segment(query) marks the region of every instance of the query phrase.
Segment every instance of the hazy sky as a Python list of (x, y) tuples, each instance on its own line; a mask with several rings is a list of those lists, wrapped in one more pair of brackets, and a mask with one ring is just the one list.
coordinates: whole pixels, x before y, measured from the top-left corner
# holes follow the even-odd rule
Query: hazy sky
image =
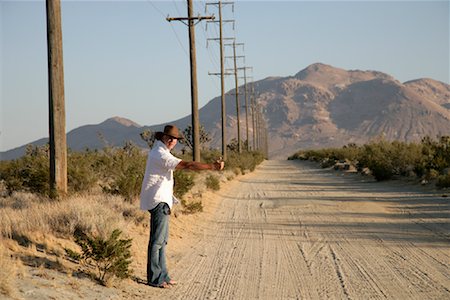
[[(390, 74), (402, 82), (425, 77), (449, 83), (449, 1), (238, 1), (234, 4), (234, 13), (231, 5), (223, 6), (224, 19), (235, 19), (235, 28), (228, 22), (224, 28), (224, 35), (246, 44), (244, 48), (238, 48), (238, 55), (245, 55), (245, 65), (253, 67), (253, 80), (259, 80), (269, 76), (291, 76), (313, 63), (319, 62), (345, 69), (376, 70)], [(190, 83), (187, 27), (179, 22), (166, 22), (165, 17), (187, 16), (186, 1), (62, 1), (63, 47), (65, 80), (66, 122), (67, 132), (82, 125), (102, 123), (105, 119), (115, 116), (128, 118), (142, 125), (152, 125), (169, 122), (190, 114)], [(48, 135), (48, 98), (45, 1), (16, 1), (0, 0), (0, 64), (1, 68), (0, 151), (12, 149)], [(218, 26), (204, 21), (196, 25), (196, 36), (200, 108), (220, 93), (220, 79), (207, 73), (219, 71), (219, 48), (217, 43), (206, 39), (218, 37)], [(195, 14), (205, 15), (205, 1), (194, 1)], [(207, 15), (218, 15), (216, 6), (208, 6)], [(232, 77), (226, 80), (226, 91), (235, 87)], [(226, 47), (227, 56), (232, 55), (231, 47)], [(243, 60), (239, 60), (239, 67), (245, 66)], [(228, 68), (233, 61), (227, 59)]]

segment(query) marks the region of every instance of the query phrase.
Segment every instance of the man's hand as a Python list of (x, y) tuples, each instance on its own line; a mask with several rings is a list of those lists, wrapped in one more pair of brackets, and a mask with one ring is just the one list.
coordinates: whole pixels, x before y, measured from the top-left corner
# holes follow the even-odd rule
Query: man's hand
[(217, 159), (216, 163), (215, 161), (213, 165), (214, 165), (214, 169), (218, 171), (220, 171), (224, 169), (224, 161), (223, 161), (219, 159), (218, 161)]

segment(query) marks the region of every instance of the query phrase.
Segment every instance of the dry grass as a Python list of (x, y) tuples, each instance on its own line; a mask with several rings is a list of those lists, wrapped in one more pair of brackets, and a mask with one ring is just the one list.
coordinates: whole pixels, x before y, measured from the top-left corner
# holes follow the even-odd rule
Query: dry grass
[(12, 258), (10, 252), (4, 245), (4, 241), (0, 237), (0, 294), (12, 297), (14, 296), (14, 288), (13, 283), (16, 276), (17, 269), (16, 265), (17, 265), (16, 261)]
[(106, 237), (116, 228), (120, 228), (125, 234), (130, 223), (139, 223), (145, 220), (145, 213), (140, 211), (137, 205), (124, 202), (121, 197), (108, 195), (76, 196), (60, 201), (54, 201), (41, 198), (32, 194), (22, 193), (15, 193), (12, 197), (2, 199), (2, 204), (0, 208), (0, 232), (1, 236), (14, 239), (23, 246), (29, 246), (33, 244), (45, 244), (49, 242), (38, 237), (51, 235), (61, 238), (71, 238), (74, 231), (78, 228), (95, 235)]

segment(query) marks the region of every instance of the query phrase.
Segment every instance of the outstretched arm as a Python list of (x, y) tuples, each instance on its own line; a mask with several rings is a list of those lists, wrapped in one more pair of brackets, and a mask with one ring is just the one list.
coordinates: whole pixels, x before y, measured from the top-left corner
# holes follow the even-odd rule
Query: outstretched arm
[(217, 161), (212, 164), (208, 164), (199, 162), (193, 162), (195, 161), (190, 162), (182, 161), (177, 165), (176, 169), (183, 169), (199, 171), (202, 170), (216, 170), (218, 171), (223, 170), (224, 166), (224, 162), (218, 161)]

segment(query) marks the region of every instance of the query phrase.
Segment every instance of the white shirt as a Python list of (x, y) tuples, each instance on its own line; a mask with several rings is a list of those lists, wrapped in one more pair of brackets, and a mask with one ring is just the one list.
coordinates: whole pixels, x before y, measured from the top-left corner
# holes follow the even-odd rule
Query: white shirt
[(150, 210), (156, 207), (159, 203), (164, 202), (168, 204), (171, 208), (173, 203), (172, 196), (173, 198), (173, 187), (174, 183), (173, 178), (173, 172), (181, 160), (172, 155), (166, 145), (157, 139), (153, 148), (148, 154), (145, 173), (141, 189), (140, 198), (140, 208), (143, 210)]

